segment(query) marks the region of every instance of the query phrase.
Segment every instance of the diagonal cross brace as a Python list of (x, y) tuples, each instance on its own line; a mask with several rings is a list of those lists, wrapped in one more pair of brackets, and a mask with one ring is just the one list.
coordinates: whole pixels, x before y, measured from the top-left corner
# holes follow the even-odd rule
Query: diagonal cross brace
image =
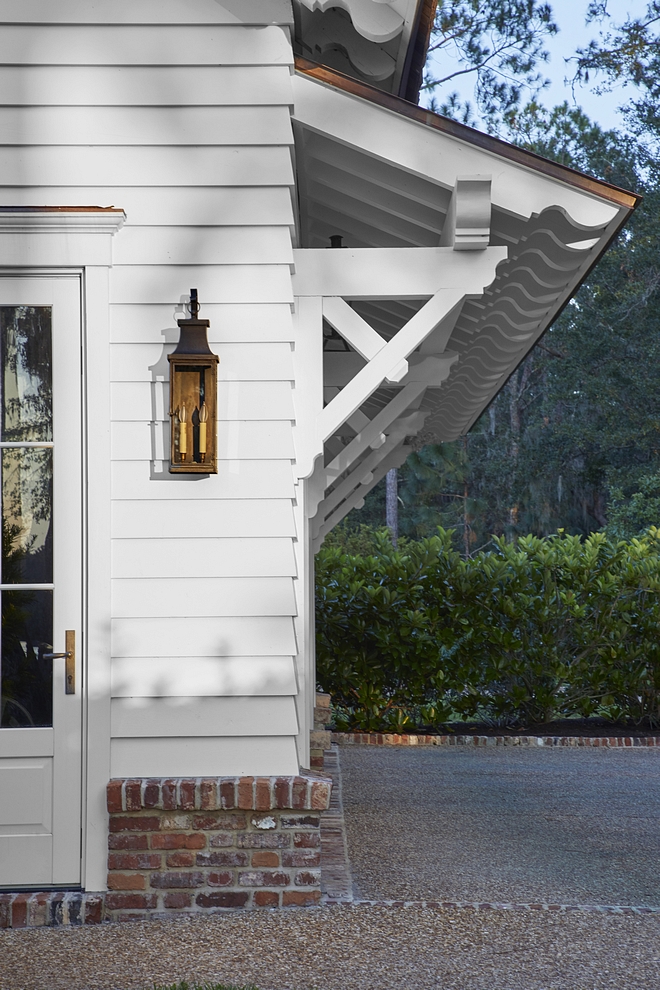
[[(399, 369), (409, 356), (435, 329), (454, 307), (458, 316), (459, 306), (465, 295), (465, 289), (440, 289), (369, 362), (320, 413), (317, 419), (317, 443), (319, 447), (331, 436), (337, 432), (340, 427), (369, 397), (385, 379), (393, 377), (393, 369)], [(408, 366), (399, 376), (403, 378)]]
[(402, 417), (393, 424), (392, 429), (384, 445), (376, 451), (371, 452), (364, 460), (359, 463), (349, 475), (340, 482), (318, 506), (317, 516), (321, 521), (350, 495), (353, 490), (362, 485), (371, 486), (373, 479), (373, 474), (384, 459), (389, 457), (393, 449), (397, 447), (406, 436), (417, 432), (423, 425), (428, 413), (421, 411), (416, 411)]
[[(387, 346), (387, 341), (370, 326), (359, 314), (348, 305), (343, 298), (336, 296), (323, 298), (323, 316), (341, 335), (365, 360), (370, 361)], [(408, 370), (408, 362), (404, 359), (397, 366), (391, 370), (388, 380), (398, 382)]]
[(362, 486), (358, 486), (334, 512), (330, 515), (318, 526), (318, 531), (314, 537), (313, 550), (317, 551), (326, 535), (331, 531), (333, 527), (345, 517), (352, 508), (360, 507), (369, 489), (386, 474), (391, 467), (399, 467), (406, 459), (410, 449), (405, 446), (403, 436), (398, 442), (389, 453), (379, 464), (375, 470), (372, 482), (361, 491)]

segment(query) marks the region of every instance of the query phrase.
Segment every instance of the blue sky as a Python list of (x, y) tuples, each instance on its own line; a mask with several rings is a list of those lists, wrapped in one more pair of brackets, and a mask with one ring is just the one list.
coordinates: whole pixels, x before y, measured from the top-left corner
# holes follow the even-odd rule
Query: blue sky
[[(559, 31), (555, 37), (547, 40), (546, 47), (550, 54), (550, 61), (540, 68), (551, 81), (551, 86), (541, 94), (541, 101), (549, 107), (567, 100), (572, 104), (574, 100), (570, 85), (564, 83), (565, 78), (573, 75), (574, 70), (564, 60), (575, 54), (575, 48), (586, 46), (591, 39), (598, 37), (599, 23), (585, 24), (585, 14), (589, 0), (549, 0)], [(634, 89), (618, 87), (610, 94), (595, 95), (589, 87), (575, 87), (575, 102), (582, 107), (589, 116), (606, 129), (621, 127), (622, 119), (616, 109), (634, 94)], [(646, 9), (646, 0), (610, 0), (609, 7), (612, 22), (619, 23), (625, 20), (627, 12), (634, 16), (642, 16)], [(456, 87), (463, 97), (472, 99), (472, 91), (467, 81), (462, 88)]]

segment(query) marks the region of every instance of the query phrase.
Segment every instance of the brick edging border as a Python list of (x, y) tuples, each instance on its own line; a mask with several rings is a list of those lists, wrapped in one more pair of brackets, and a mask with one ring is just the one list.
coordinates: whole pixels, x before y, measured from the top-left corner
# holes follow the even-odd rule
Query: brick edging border
[(660, 736), (628, 736), (622, 737), (574, 736), (520, 736), (446, 735), (426, 735), (375, 733), (353, 733), (333, 732), (331, 736), (332, 742), (340, 746), (473, 746), (477, 747), (490, 746), (538, 746), (553, 747), (558, 746), (608, 748), (660, 747)]
[(421, 900), (406, 901), (402, 900), (379, 900), (357, 899), (350, 901), (326, 898), (323, 903), (329, 907), (341, 906), (348, 907), (379, 907), (403, 909), (410, 908), (422, 908), (451, 911), (456, 910), (471, 910), (475, 912), (500, 911), (511, 911), (561, 913), (572, 913), (576, 912), (612, 915), (660, 915), (660, 907), (655, 907), (624, 905), (586, 905), (560, 904), (543, 902), (529, 903), (497, 902), (472, 902)]
[(59, 891), (0, 892), (0, 929), (94, 925), (102, 924), (105, 916), (105, 892)]

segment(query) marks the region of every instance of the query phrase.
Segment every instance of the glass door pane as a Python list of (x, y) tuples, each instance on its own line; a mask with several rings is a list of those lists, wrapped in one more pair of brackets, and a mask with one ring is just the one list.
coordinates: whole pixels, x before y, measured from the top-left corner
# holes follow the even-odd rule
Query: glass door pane
[(52, 311), (50, 306), (0, 306), (0, 378), (1, 400), (0, 423), (0, 458), (2, 505), (2, 546), (0, 580), (2, 623), (2, 641), (0, 655), (0, 727), (52, 726), (52, 662), (43, 655), (52, 651), (53, 633), (53, 551), (52, 518), (53, 447), (52, 385)]

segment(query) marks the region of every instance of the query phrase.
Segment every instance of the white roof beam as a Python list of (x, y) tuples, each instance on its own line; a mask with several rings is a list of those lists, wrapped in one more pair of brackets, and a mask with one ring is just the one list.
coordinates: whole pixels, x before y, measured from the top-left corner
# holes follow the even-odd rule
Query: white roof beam
[(497, 264), (507, 258), (507, 247), (496, 246), (473, 252), (456, 252), (450, 247), (404, 248), (349, 248), (337, 250), (303, 248), (293, 250), (295, 270), (293, 277), (293, 291), (295, 296), (341, 296), (352, 299), (413, 299), (433, 296), (438, 290), (462, 290), (461, 295), (481, 295), (485, 287), (491, 284), (495, 277)]

